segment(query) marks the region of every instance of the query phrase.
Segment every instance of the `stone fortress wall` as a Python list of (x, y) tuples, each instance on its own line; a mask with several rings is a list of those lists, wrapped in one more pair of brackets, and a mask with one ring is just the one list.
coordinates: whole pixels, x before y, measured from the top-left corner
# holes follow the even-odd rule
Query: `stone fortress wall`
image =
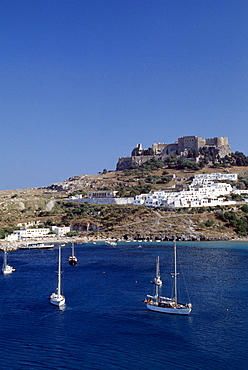
[(197, 151), (201, 148), (205, 147), (209, 148), (211, 147), (215, 149), (218, 153), (221, 159), (222, 158), (232, 153), (232, 151), (229, 145), (227, 137), (221, 137), (209, 138), (205, 139), (195, 136), (184, 136), (177, 139), (179, 140), (171, 144), (159, 143), (154, 143), (151, 148), (143, 149), (142, 144), (138, 144), (132, 151), (130, 157), (120, 157), (116, 166), (116, 170), (120, 170), (129, 169), (131, 165), (140, 165), (144, 163), (155, 156), (159, 159), (163, 159), (172, 154), (176, 154), (181, 156), (185, 156), (189, 150), (195, 150)]

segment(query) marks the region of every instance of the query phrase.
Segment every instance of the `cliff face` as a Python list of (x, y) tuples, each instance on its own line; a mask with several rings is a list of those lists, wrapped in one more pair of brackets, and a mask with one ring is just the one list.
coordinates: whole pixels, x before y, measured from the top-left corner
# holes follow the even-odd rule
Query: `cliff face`
[(139, 166), (146, 162), (154, 157), (153, 155), (139, 155), (141, 156), (123, 157), (119, 158), (116, 168), (117, 171), (120, 171), (128, 169), (133, 165), (136, 166), (136, 165)]
[(132, 158), (134, 157), (120, 157), (116, 166), (116, 170), (119, 171), (126, 170), (124, 169), (129, 169), (131, 167), (132, 163)]
[(224, 145), (219, 147), (219, 152), (220, 158), (224, 158), (226, 155), (230, 155), (232, 152), (231, 147), (229, 145), (228, 143), (228, 145)]

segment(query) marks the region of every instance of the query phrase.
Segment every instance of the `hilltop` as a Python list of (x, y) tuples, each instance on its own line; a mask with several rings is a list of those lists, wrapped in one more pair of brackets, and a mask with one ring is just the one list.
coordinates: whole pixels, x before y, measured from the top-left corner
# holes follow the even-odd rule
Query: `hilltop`
[[(190, 240), (194, 239), (199, 240), (208, 239), (212, 240), (237, 238), (237, 233), (233, 225), (229, 225), (218, 216), (220, 211), (214, 208), (197, 210), (166, 211), (162, 209), (154, 210), (143, 206), (121, 205), (95, 205), (68, 203), (68, 198), (71, 194), (80, 193), (86, 194), (91, 189), (99, 190), (108, 189), (130, 192), (135, 190), (137, 192), (140, 187), (150, 185), (155, 190), (178, 186), (183, 187), (188, 185), (196, 172), (192, 170), (180, 170), (166, 168), (166, 177), (171, 176), (169, 182), (160, 182), (164, 175), (165, 168), (156, 168), (145, 175), (136, 170), (132, 171), (115, 171), (92, 175), (83, 175), (73, 176), (63, 182), (52, 184), (42, 188), (30, 188), (4, 191), (0, 191), (0, 205), (1, 209), (0, 220), (0, 228), (2, 232), (15, 229), (21, 224), (36, 221), (45, 226), (53, 224), (60, 225), (71, 225), (78, 233), (79, 237), (100, 238), (116, 237), (121, 238), (153, 238), (172, 239), (175, 235), (179, 238)], [(217, 169), (210, 166), (206, 166), (196, 173), (230, 172), (245, 175), (248, 171), (248, 166)], [(240, 206), (230, 208), (241, 218)], [(147, 176), (151, 176), (151, 184), (146, 183)]]
[(206, 165), (206, 159), (216, 162), (217, 161), (222, 161), (227, 162), (229, 157), (231, 160), (232, 152), (227, 137), (218, 137), (206, 139), (191, 135), (192, 136), (184, 136), (179, 138), (173, 143), (169, 144), (161, 143), (153, 143), (151, 147), (144, 149), (141, 143), (136, 146), (132, 151), (130, 157), (120, 157), (117, 164), (117, 170), (122, 170), (129, 169), (135, 165), (141, 166), (140, 165), (154, 158), (164, 161), (170, 160), (176, 156), (183, 158), (189, 158), (198, 163), (204, 162)]

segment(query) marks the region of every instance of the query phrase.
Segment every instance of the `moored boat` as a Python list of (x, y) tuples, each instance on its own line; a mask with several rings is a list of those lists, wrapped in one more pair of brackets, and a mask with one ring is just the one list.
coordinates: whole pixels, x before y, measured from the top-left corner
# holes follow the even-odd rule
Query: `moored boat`
[(117, 242), (113, 241), (106, 241), (106, 244), (112, 246), (117, 246)]
[(61, 294), (61, 247), (59, 244), (58, 251), (58, 280), (57, 293), (52, 293), (50, 297), (50, 303), (57, 306), (61, 306), (65, 304), (65, 299), (64, 295)]
[(16, 270), (12, 267), (13, 266), (8, 265), (7, 260), (7, 252), (8, 251), (4, 250), (4, 256), (3, 260), (2, 273), (5, 275), (10, 274), (14, 271)]
[(54, 244), (46, 243), (47, 244), (43, 243), (38, 243), (34, 244), (28, 244), (22, 245), (18, 248), (23, 250), (28, 249), (52, 249), (54, 246)]
[(187, 315), (191, 312), (192, 308), (192, 303), (187, 303), (183, 304), (178, 302), (177, 291), (177, 257), (176, 242), (174, 242), (174, 272), (172, 275), (174, 278), (174, 283), (173, 296), (172, 298), (164, 297), (160, 295), (160, 291), (162, 286), (162, 281), (160, 277), (160, 270), (159, 257), (157, 258), (156, 265), (156, 276), (153, 283), (155, 284), (155, 296), (147, 295), (147, 299), (143, 300), (146, 304), (148, 309), (152, 311), (163, 313), (172, 314), (183, 315)]
[(74, 243), (72, 243), (72, 254), (69, 258), (69, 262), (67, 262), (71, 265), (76, 265), (77, 263), (77, 258), (74, 253)]

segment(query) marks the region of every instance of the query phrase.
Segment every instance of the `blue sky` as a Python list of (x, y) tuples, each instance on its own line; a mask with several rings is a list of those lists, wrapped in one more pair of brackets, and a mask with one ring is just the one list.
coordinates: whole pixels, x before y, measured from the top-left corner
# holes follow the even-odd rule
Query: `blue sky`
[(248, 1), (244, 0), (40, 0), (0, 0), (0, 116), (1, 128), (0, 165), (1, 171), (0, 190), (44, 186), (65, 180), (71, 176), (85, 174), (95, 174), (103, 169), (114, 170), (119, 156), (128, 156), (137, 143), (142, 143), (145, 148), (156, 142), (172, 143), (180, 136), (193, 135), (205, 138), (227, 136), (233, 151), (240, 151), (248, 155), (247, 144), (248, 88)]

